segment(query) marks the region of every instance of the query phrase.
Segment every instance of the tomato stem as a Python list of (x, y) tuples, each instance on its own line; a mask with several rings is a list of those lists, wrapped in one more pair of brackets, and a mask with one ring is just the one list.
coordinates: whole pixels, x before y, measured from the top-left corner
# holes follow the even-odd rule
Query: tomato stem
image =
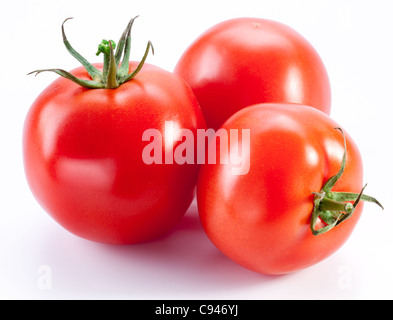
[(111, 48), (115, 48), (115, 42), (112, 40), (102, 40), (98, 47), (97, 56), (103, 53), (104, 57), (104, 61), (103, 72), (102, 72), (104, 83), (107, 83), (108, 73), (110, 65), (111, 53)]
[(326, 197), (323, 197), (319, 204), (319, 209), (322, 211), (330, 211), (339, 212), (352, 213), (354, 209), (352, 204), (348, 202), (342, 202), (336, 201)]
[(117, 67), (115, 61), (115, 57), (114, 55), (112, 42), (109, 42), (110, 49), (109, 60), (108, 65), (109, 63), (108, 71), (106, 77), (106, 84), (108, 89), (114, 89), (120, 86), (119, 85), (119, 84), (116, 77), (117, 71)]
[[(342, 132), (344, 143), (344, 153), (340, 169), (338, 173), (330, 178), (328, 180), (319, 192), (313, 192), (314, 196), (314, 207), (311, 219), (310, 225), (313, 235), (317, 236), (327, 232), (351, 217), (354, 213), (360, 201), (365, 201), (374, 203), (378, 205), (383, 209), (385, 208), (374, 198), (363, 194), (364, 190), (367, 185), (363, 187), (360, 193), (334, 192), (331, 191), (334, 186), (344, 173), (347, 156), (347, 151), (345, 135), (341, 128), (334, 128)], [(315, 229), (318, 219), (322, 220), (327, 226), (317, 229)], [(353, 205), (350, 201), (354, 201)]]
[[(29, 75), (34, 73), (37, 75), (42, 72), (50, 71), (70, 80), (83, 87), (90, 89), (100, 89), (104, 88), (109, 89), (114, 89), (131, 80), (137, 75), (142, 68), (144, 64), (150, 49), (154, 55), (154, 49), (150, 41), (149, 41), (144, 55), (137, 67), (133, 72), (130, 72), (130, 63), (129, 59), (131, 50), (131, 31), (134, 20), (139, 16), (136, 16), (130, 20), (118, 43), (116, 53), (113, 52), (116, 47), (114, 40), (103, 40), (98, 47), (97, 55), (103, 52), (104, 58), (104, 64), (102, 73), (72, 47), (67, 38), (64, 29), (65, 22), (73, 18), (67, 18), (62, 24), (62, 30), (63, 42), (69, 53), (83, 65), (90, 76), (91, 80), (80, 79), (68, 72), (62, 69), (44, 69), (38, 70), (28, 73)], [(120, 68), (119, 66), (121, 60)]]

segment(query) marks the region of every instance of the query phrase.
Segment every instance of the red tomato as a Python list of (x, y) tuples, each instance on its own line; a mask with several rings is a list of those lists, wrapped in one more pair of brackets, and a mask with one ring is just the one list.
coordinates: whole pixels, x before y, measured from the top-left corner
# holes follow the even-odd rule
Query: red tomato
[[(41, 205), (64, 227), (76, 235), (94, 241), (112, 244), (130, 244), (151, 240), (169, 231), (184, 214), (193, 200), (199, 167), (193, 160), (181, 163), (163, 161), (173, 155), (183, 140), (177, 128), (183, 128), (194, 134), (198, 128), (205, 128), (205, 123), (197, 101), (191, 89), (180, 77), (154, 66), (144, 63), (152, 45), (149, 41), (144, 55), (139, 63), (129, 61), (131, 45), (131, 28), (136, 18), (132, 18), (128, 24), (119, 41), (115, 52), (116, 42), (104, 40), (99, 44), (97, 55), (104, 54), (104, 64), (92, 65), (71, 46), (64, 32), (64, 22), (62, 26), (63, 42), (69, 53), (83, 65), (70, 73), (62, 69), (46, 69), (32, 72), (52, 71), (62, 76), (46, 88), (33, 104), (26, 118), (23, 139), (24, 160), (26, 176), (33, 193)], [(188, 143), (190, 149), (196, 146)]]
[[(360, 202), (351, 217), (340, 212), (321, 212), (326, 216), (316, 216), (314, 229), (318, 231), (333, 225), (328, 219), (334, 214), (343, 218), (330, 230), (315, 237), (310, 227), (311, 218), (314, 211), (314, 202), (317, 197), (313, 192), (327, 191), (326, 198), (331, 197), (337, 200), (351, 200), (336, 203), (327, 199), (329, 206), (351, 207), (353, 200), (358, 199), (362, 186), (362, 160), (358, 149), (349, 135), (345, 133), (347, 149), (345, 171), (331, 190), (323, 189), (340, 170), (345, 149), (343, 137), (339, 130), (334, 129), (339, 126), (328, 116), (315, 108), (299, 105), (295, 108), (288, 104), (261, 104), (245, 108), (234, 115), (223, 125), (222, 130), (240, 130), (238, 139), (231, 139), (226, 150), (215, 138), (210, 143), (222, 152), (231, 154), (233, 147), (245, 162), (249, 161), (249, 170), (239, 174), (234, 174), (239, 166), (239, 162), (228, 161), (222, 164), (217, 159), (217, 164), (207, 163), (201, 167), (197, 190), (198, 205), (202, 224), (208, 236), (218, 249), (242, 266), (257, 272), (268, 274), (284, 274), (308, 267), (326, 258), (342, 246), (352, 232), (361, 215), (364, 203)], [(240, 137), (248, 128), (250, 133), (250, 141), (243, 141)], [(376, 201), (370, 197), (362, 195), (361, 200)], [(323, 210), (327, 210), (325, 202)], [(322, 210), (322, 205), (316, 209)]]
[(327, 72), (319, 55), (306, 39), (289, 27), (277, 22), (255, 18), (239, 18), (226, 21), (212, 27), (191, 44), (181, 57), (174, 71), (188, 82), (193, 90), (202, 108), (208, 127), (218, 129), (224, 121), (237, 111), (250, 105), (265, 102), (285, 102), (309, 105), (329, 114), (331, 105), (331, 96), (330, 85)]
[[(172, 142), (170, 135), (165, 135), (165, 121), (172, 121), (174, 126), (196, 132), (197, 128), (205, 128), (204, 120), (196, 99), (188, 85), (176, 75), (145, 63), (137, 77), (115, 89), (85, 89), (66, 79), (60, 78), (46, 88), (31, 107), (26, 120), (23, 139), (25, 171), (32, 191), (39, 202), (62, 226), (78, 236), (94, 241), (115, 244), (131, 244), (154, 239), (171, 229), (184, 214), (193, 199), (198, 171), (197, 164), (146, 164), (142, 158), (143, 150), (149, 142), (141, 141), (145, 130), (154, 128), (163, 134), (163, 154)], [(90, 79), (84, 68), (78, 68), (71, 73), (82, 79)], [(137, 64), (131, 63), (130, 70), (134, 70)], [(174, 148), (181, 142), (174, 141)]]

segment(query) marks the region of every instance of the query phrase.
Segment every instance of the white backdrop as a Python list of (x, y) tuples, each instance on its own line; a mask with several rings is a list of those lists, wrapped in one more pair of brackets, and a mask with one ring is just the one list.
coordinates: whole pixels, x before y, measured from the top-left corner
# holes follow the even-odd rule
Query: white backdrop
[[(2, 15), (0, 22), (0, 98), (0, 299), (389, 299), (393, 298), (393, 236), (391, 230), (393, 219), (391, 207), (392, 153), (391, 149), (393, 105), (393, 44), (390, 0), (360, 1), (356, 0), (279, 0), (275, 1), (259, 0), (226, 1), (216, 0), (178, 0), (110, 1), (109, 8), (106, 1), (35, 1), (19, 0), (0, 4)], [(105, 37), (117, 40), (130, 18), (140, 14), (133, 28), (133, 59), (141, 59), (147, 40), (153, 41), (156, 55), (148, 57), (148, 62), (171, 71), (185, 48), (201, 33), (214, 24), (229, 18), (248, 16), (277, 20), (294, 28), (312, 43), (324, 61), (331, 80), (333, 99), (331, 116), (351, 134), (363, 154), (365, 180), (368, 184), (367, 193), (377, 197), (385, 206), (383, 213), (376, 205), (366, 204), (362, 218), (348, 242), (331, 257), (315, 266), (297, 273), (278, 277), (263, 276), (241, 268), (220, 254), (205, 236), (199, 224), (195, 202), (174, 231), (159, 241), (128, 247), (112, 247), (83, 240), (69, 233), (53, 221), (37, 204), (25, 182), (21, 153), (21, 138), (23, 122), (28, 109), (40, 91), (57, 77), (53, 74), (43, 74), (35, 78), (26, 74), (35, 69), (57, 67), (72, 69), (79, 65), (67, 52), (62, 43), (60, 25), (66, 17), (75, 17), (67, 25), (67, 34), (74, 47), (93, 62), (102, 60), (95, 56), (97, 44)], [(43, 275), (50, 275), (51, 283), (43, 282)]]

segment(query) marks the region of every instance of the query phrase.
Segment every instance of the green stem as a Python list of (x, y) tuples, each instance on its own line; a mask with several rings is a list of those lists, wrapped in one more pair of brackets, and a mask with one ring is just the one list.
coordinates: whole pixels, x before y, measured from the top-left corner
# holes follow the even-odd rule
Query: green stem
[[(337, 201), (354, 201), (358, 198), (358, 194), (357, 193), (339, 192), (335, 192), (331, 194), (332, 199), (333, 199)], [(376, 199), (373, 197), (366, 195), (362, 195), (360, 200), (363, 201), (370, 202), (376, 204), (382, 208), (383, 209), (384, 209), (383, 205)]]
[[(148, 43), (143, 57), (136, 69), (132, 72), (130, 72), (130, 62), (129, 60), (131, 48), (131, 30), (134, 20), (138, 17), (135, 17), (130, 20), (119, 41), (119, 44), (115, 54), (114, 50), (116, 46), (112, 40), (109, 41), (105, 40), (99, 45), (97, 55), (103, 52), (104, 58), (103, 72), (100, 71), (90, 63), (72, 47), (67, 38), (64, 29), (65, 22), (73, 18), (69, 18), (64, 21), (61, 27), (64, 44), (69, 53), (79, 61), (85, 68), (92, 80), (79, 79), (70, 73), (62, 69), (57, 68), (53, 69), (43, 69), (30, 72), (29, 74), (35, 73), (36, 75), (42, 72), (53, 72), (67, 79), (72, 81), (81, 86), (88, 89), (116, 89), (121, 85), (131, 80), (139, 73), (143, 66), (151, 47), (153, 53), (154, 55), (154, 50), (150, 40)], [(120, 68), (119, 65), (121, 60)]]
[(114, 89), (120, 86), (119, 85), (119, 84), (116, 77), (117, 71), (117, 67), (116, 63), (113, 49), (112, 42), (109, 42), (110, 50), (110, 55), (108, 65), (109, 63), (108, 71), (106, 79), (106, 84), (108, 89)]
[(74, 18), (67, 18), (62, 24), (61, 28), (62, 30), (63, 42), (69, 53), (81, 63), (85, 68), (94, 81), (98, 81), (98, 82), (103, 80), (102, 77), (101, 72), (90, 63), (72, 47), (67, 38), (64, 29), (64, 24), (69, 20)]
[(101, 89), (105, 88), (105, 84), (104, 83), (88, 80), (83, 80), (76, 77), (72, 74), (62, 69), (43, 69), (39, 70), (36, 70), (29, 73), (28, 74), (28, 75), (33, 74), (37, 75), (43, 72), (53, 72), (67, 79), (72, 81), (77, 84), (87, 89)]
[(326, 192), (326, 193), (330, 192), (330, 191), (337, 182), (340, 179), (344, 172), (346, 164), (347, 157), (346, 140), (345, 135), (342, 129), (338, 127), (337, 127), (333, 129), (335, 129), (340, 131), (343, 137), (343, 141), (344, 147), (345, 150), (343, 155), (340, 169), (338, 173), (330, 178), (328, 180), (325, 185), (324, 185), (322, 190)]
[(108, 74), (110, 66), (111, 60), (111, 52), (116, 46), (114, 41), (112, 40), (102, 40), (98, 47), (98, 50), (96, 54), (97, 56), (103, 53), (104, 57), (103, 73), (102, 71), (104, 83), (107, 83)]
[[(343, 174), (345, 169), (347, 156), (347, 149), (345, 136), (343, 130), (340, 128), (334, 128), (342, 132), (344, 143), (344, 152), (340, 169), (338, 173), (330, 178), (328, 180), (319, 192), (314, 192), (314, 208), (311, 216), (310, 227), (313, 235), (317, 236), (329, 231), (351, 217), (354, 213), (356, 208), (361, 201), (365, 201), (377, 204), (383, 209), (383, 206), (374, 198), (363, 194), (366, 184), (362, 189), (360, 193), (334, 192), (331, 191), (335, 184), (336, 184)], [(324, 222), (327, 226), (317, 229), (315, 228), (318, 221), (318, 218)], [(355, 201), (352, 205), (351, 201)]]
[[(135, 20), (138, 16), (136, 16), (130, 21), (126, 29), (127, 33), (125, 34), (124, 43), (124, 56), (118, 71), (118, 76), (121, 78), (126, 76), (129, 72), (129, 62), (131, 51), (131, 31), (133, 24)], [(121, 57), (120, 55), (120, 57), (116, 57), (117, 66), (119, 64)]]
[[(129, 43), (129, 48), (124, 49), (125, 44), (131, 41), (131, 30), (135, 19), (139, 17), (137, 16), (130, 20), (119, 41), (115, 56), (116, 58), (116, 65), (118, 66), (120, 62), (121, 58), (123, 54), (123, 48), (124, 50), (124, 54), (123, 63), (124, 63), (129, 60), (129, 54), (127, 55), (127, 51), (128, 53), (130, 52), (131, 43)], [(127, 72), (128, 74), (128, 69)]]
[(353, 205), (351, 203), (347, 202), (342, 202), (336, 201), (326, 197), (325, 197), (320, 201), (319, 206), (319, 210), (324, 211), (330, 211), (339, 212), (352, 213), (353, 209)]
[(144, 55), (142, 59), (135, 70), (131, 73), (121, 79), (122, 83), (125, 82), (126, 82), (134, 78), (139, 72), (142, 68), (144, 64), (150, 50), (151, 48), (153, 55), (154, 53), (154, 48), (151, 42), (149, 41), (145, 51)]

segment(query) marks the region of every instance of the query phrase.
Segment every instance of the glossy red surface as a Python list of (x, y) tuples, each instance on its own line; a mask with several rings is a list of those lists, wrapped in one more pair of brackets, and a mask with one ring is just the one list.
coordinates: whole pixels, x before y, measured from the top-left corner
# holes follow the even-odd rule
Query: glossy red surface
[[(188, 85), (176, 75), (146, 63), (136, 78), (115, 89), (85, 89), (64, 78), (59, 78), (43, 91), (31, 107), (25, 122), (23, 144), (25, 171), (31, 189), (38, 201), (58, 223), (76, 235), (94, 241), (117, 244), (136, 243), (153, 239), (171, 229), (185, 213), (193, 198), (198, 171), (197, 164), (147, 165), (142, 158), (142, 152), (149, 141), (142, 141), (142, 136), (146, 129), (156, 129), (163, 137), (162, 148), (168, 148), (170, 144), (178, 145), (180, 141), (166, 140), (165, 121), (171, 121), (176, 127), (189, 129), (193, 132), (206, 125), (196, 99)], [(82, 67), (72, 71), (79, 78), (90, 78)], [(137, 67), (134, 62), (130, 68)]]
[(328, 75), (324, 65), (318, 53), (306, 39), (291, 28), (278, 22), (256, 18), (238, 18), (219, 23), (208, 30), (192, 43), (183, 54), (179, 60), (174, 71), (188, 82), (193, 90), (202, 108), (208, 127), (217, 129), (233, 114), (237, 111), (253, 104), (271, 102), (295, 103), (309, 105), (329, 114), (331, 106), (331, 93)]

